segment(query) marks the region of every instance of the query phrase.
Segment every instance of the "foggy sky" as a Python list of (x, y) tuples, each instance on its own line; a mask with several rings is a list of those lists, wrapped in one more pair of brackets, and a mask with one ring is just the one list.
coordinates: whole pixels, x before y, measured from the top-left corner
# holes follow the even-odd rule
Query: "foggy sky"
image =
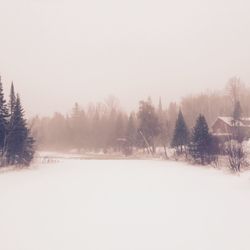
[(230, 77), (237, 75), (246, 83), (250, 83), (250, 2), (241, 0), (234, 1), (226, 0), (161, 0), (128, 0), (124, 1), (114, 0), (0, 0), (0, 72), (2, 76), (5, 89), (9, 91), (10, 82), (13, 80), (19, 92), (28, 115), (40, 114), (47, 115), (55, 111), (68, 112), (76, 100), (83, 105), (91, 101), (102, 101), (111, 94), (119, 98), (122, 106), (127, 110), (137, 108), (137, 101), (151, 95), (155, 101), (161, 96), (165, 105), (169, 101), (179, 100), (182, 96), (192, 92), (196, 93), (208, 89), (222, 89)]

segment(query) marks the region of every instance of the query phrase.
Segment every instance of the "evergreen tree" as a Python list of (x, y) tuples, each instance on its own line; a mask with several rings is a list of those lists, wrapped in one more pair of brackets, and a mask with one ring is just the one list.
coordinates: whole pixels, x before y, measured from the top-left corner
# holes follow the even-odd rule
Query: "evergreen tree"
[(1, 76), (0, 79), (0, 149), (3, 155), (3, 149), (4, 147), (7, 130), (8, 120), (8, 110), (5, 99), (4, 98), (3, 88), (1, 80)]
[(196, 124), (193, 130), (193, 133), (190, 148), (190, 152), (194, 159), (202, 164), (208, 163), (210, 161), (210, 157), (212, 153), (213, 149), (213, 143), (211, 134), (209, 132), (208, 126), (206, 120), (204, 116), (200, 114), (196, 122)]
[(24, 112), (22, 107), (21, 104), (19, 96), (17, 94), (15, 106), (10, 121), (9, 129), (7, 137), (6, 155), (7, 161), (8, 164), (12, 165), (16, 164), (21, 165), (29, 165), (32, 159), (33, 159), (34, 151), (33, 147), (34, 143), (33, 139), (30, 135), (30, 133), (27, 127), (26, 121), (24, 118)]
[(178, 117), (176, 123), (173, 139), (171, 145), (173, 147), (177, 148), (177, 150), (183, 152), (183, 147), (187, 146), (189, 142), (189, 132), (184, 119), (183, 115), (181, 111), (179, 111)]
[(14, 87), (14, 85), (12, 81), (10, 92), (10, 96), (9, 105), (8, 104), (10, 113), (11, 117), (14, 111), (16, 101), (16, 97)]
[(72, 111), (72, 114), (70, 118), (71, 131), (71, 135), (70, 140), (72, 144), (72, 147), (76, 148), (79, 151), (83, 148), (87, 134), (86, 136), (86, 126), (87, 128), (86, 116), (84, 110), (82, 109), (81, 108), (78, 103), (75, 103), (74, 107)]
[(239, 121), (242, 115), (242, 111), (240, 102), (238, 100), (235, 104), (233, 113), (233, 117), (234, 121)]

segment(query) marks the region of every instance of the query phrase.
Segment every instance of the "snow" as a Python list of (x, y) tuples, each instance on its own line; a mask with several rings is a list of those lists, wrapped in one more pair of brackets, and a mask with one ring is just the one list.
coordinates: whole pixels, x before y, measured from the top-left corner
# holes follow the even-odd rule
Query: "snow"
[(224, 117), (221, 116), (217, 118), (221, 120), (230, 126), (232, 126), (232, 124), (233, 118), (231, 117)]
[[(250, 122), (250, 118), (248, 117), (242, 117), (237, 123), (238, 126), (246, 127), (250, 127), (249, 120)], [(221, 116), (217, 118), (221, 120), (225, 123), (230, 126), (232, 126), (233, 122), (233, 117), (224, 117)]]
[(166, 249), (175, 250), (250, 250), (249, 228), (250, 224), (250, 173), (246, 172), (238, 176), (214, 169), (188, 165), (181, 163), (163, 161), (141, 160), (91, 160), (69, 159), (64, 158), (59, 161), (48, 164), (39, 164), (34, 168), (28, 170), (4, 172), (0, 173), (0, 249), (7, 250), (66, 250), (70, 249), (79, 250), (155, 250)]

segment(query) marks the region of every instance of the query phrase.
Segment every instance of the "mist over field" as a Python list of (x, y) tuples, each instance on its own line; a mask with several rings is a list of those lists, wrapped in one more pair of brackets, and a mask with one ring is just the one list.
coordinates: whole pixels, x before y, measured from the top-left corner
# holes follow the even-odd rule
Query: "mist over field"
[(110, 0), (7, 0), (0, 0), (0, 250), (184, 250), (250, 250), (249, 230), (250, 222), (250, 54), (250, 2), (246, 0), (128, 0), (124, 1)]

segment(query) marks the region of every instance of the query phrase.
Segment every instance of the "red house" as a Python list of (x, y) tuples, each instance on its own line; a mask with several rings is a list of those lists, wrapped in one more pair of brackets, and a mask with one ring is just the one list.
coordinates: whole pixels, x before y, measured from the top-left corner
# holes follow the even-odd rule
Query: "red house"
[(242, 118), (238, 121), (233, 121), (235, 120), (231, 117), (218, 117), (212, 126), (212, 134), (217, 137), (223, 140), (227, 140), (231, 139), (236, 130), (236, 126), (241, 135), (243, 139), (247, 139), (250, 138), (250, 118)]

